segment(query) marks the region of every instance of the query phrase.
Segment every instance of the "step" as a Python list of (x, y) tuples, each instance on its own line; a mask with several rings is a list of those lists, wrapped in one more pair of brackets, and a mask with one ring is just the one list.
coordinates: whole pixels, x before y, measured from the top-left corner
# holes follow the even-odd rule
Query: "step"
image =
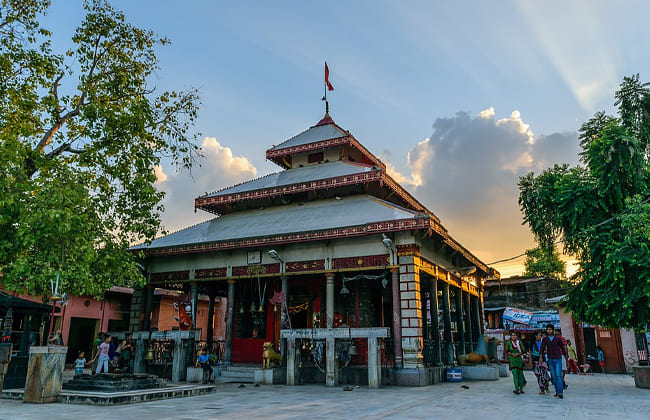
[[(63, 390), (57, 398), (57, 402), (71, 404), (108, 405), (128, 404), (165, 399), (196, 396), (216, 392), (216, 387), (213, 385), (206, 385), (180, 384), (160, 388), (130, 391), (112, 392), (80, 391), (71, 391)], [(11, 389), (2, 391), (2, 398), (15, 399), (22, 399), (24, 389)]]
[(238, 372), (222, 371), (220, 376), (227, 377), (235, 377), (239, 378), (240, 377), (244, 378), (249, 377), (253, 378), (254, 376), (254, 372)]
[(262, 369), (262, 367), (260, 366), (225, 366), (227, 367), (222, 367), (222, 372), (226, 371), (231, 372), (249, 372), (252, 374), (256, 370)]

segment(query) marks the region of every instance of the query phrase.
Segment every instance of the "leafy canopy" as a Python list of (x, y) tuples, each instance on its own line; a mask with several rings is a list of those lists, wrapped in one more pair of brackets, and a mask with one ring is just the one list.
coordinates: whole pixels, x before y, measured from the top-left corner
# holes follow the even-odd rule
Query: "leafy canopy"
[(566, 266), (565, 262), (561, 260), (555, 246), (546, 248), (538, 247), (526, 251), (526, 258), (524, 262), (525, 272), (525, 276), (532, 277), (550, 277), (558, 279), (564, 279), (566, 276)]
[(609, 327), (644, 329), (650, 322), (650, 169), (649, 163), (650, 143), (650, 91), (647, 83), (641, 83), (638, 75), (625, 77), (615, 96), (619, 116), (609, 116), (599, 112), (582, 126), (580, 132), (582, 165), (571, 168), (566, 165), (557, 165), (537, 175), (530, 173), (519, 179), (519, 204), (526, 221), (541, 247), (551, 247), (559, 239), (563, 240), (565, 252), (575, 255), (581, 265), (577, 275), (578, 285), (570, 292), (567, 307), (581, 320)]
[(155, 93), (148, 79), (158, 67), (155, 48), (170, 42), (150, 31), (136, 27), (127, 22), (124, 15), (103, 0), (88, 0), (84, 5), (86, 15), (72, 38), (72, 49), (62, 52), (53, 51), (50, 40), (53, 35), (38, 23), (50, 4), (48, 0), (0, 0), (0, 270), (5, 288), (37, 295), (48, 293), (50, 281), (58, 275), (64, 292), (98, 296), (113, 285), (132, 284), (142, 281), (135, 258), (127, 249), (131, 243), (152, 240), (159, 231), (162, 193), (155, 188), (155, 167), (164, 155), (182, 167), (189, 168), (199, 151), (190, 132), (197, 115), (198, 97), (196, 90)]

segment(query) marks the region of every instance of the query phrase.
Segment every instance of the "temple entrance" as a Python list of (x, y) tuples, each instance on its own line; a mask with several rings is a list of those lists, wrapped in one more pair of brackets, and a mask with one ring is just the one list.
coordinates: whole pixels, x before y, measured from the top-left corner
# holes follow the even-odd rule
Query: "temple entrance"
[(68, 341), (68, 353), (66, 358), (66, 362), (71, 363), (76, 359), (79, 351), (84, 351), (86, 359), (89, 360), (93, 357), (92, 351), (94, 346), (95, 329), (99, 319), (88, 318), (72, 317), (70, 320), (70, 331), (74, 331), (74, 334), (70, 334)]

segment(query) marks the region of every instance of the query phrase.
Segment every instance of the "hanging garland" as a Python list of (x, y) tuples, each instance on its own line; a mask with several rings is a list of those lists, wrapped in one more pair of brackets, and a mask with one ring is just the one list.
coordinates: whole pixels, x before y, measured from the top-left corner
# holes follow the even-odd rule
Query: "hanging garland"
[(309, 301), (305, 301), (304, 303), (294, 306), (292, 306), (288, 307), (288, 311), (291, 315), (307, 310), (309, 306)]

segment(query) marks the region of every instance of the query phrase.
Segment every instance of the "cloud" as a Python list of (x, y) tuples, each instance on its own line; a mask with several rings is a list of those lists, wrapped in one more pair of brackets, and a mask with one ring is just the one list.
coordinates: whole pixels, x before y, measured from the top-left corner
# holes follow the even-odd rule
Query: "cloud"
[(419, 186), (421, 184), (421, 180), (413, 176), (409, 177), (401, 173), (391, 162), (392, 157), (392, 153), (388, 150), (384, 150), (379, 156), (380, 160), (386, 165), (386, 170), (387, 174), (393, 178), (397, 182), (406, 188)]
[(155, 183), (157, 185), (159, 185), (165, 182), (168, 178), (167, 174), (164, 171), (161, 165), (155, 165), (154, 169), (154, 173), (155, 173), (157, 179)]
[(193, 167), (191, 173), (174, 171), (166, 173), (162, 167), (156, 167), (155, 172), (158, 179), (156, 183), (157, 187), (166, 193), (163, 203), (165, 210), (162, 217), (163, 225), (167, 231), (172, 232), (204, 221), (215, 216), (200, 210), (194, 213), (194, 199), (200, 195), (255, 178), (257, 174), (257, 168), (244, 156), (235, 156), (230, 148), (223, 146), (215, 137), (205, 137), (201, 146), (204, 156), (197, 166)]
[(517, 203), (518, 193), (517, 183), (520, 176), (531, 170), (539, 171), (556, 163), (577, 163), (578, 142), (576, 133), (557, 133), (535, 137), (531, 129), (523, 120), (518, 111), (513, 111), (508, 118), (497, 119), (494, 108), (488, 108), (474, 117), (466, 112), (458, 112), (455, 117), (437, 119), (430, 137), (414, 145), (408, 153), (408, 165), (411, 171), (410, 177), (400, 175), (418, 187), (413, 191), (416, 197), (435, 213), (453, 236), (485, 262), (516, 255), (533, 246), (532, 237), (527, 227), (521, 225), (522, 217)]

